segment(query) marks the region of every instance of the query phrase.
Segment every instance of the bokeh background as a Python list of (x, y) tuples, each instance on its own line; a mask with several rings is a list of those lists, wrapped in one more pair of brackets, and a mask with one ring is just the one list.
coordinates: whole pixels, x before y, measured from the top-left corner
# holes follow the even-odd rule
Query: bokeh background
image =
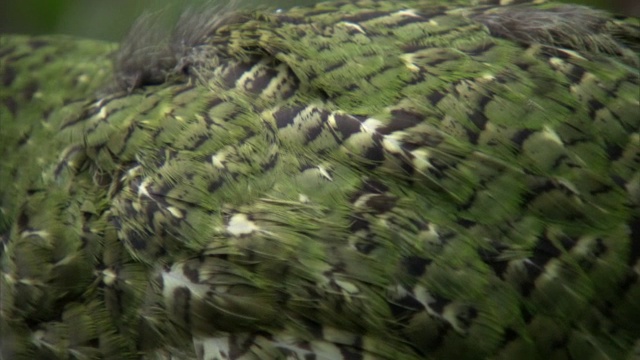
[[(92, 38), (117, 41), (121, 39), (127, 31), (130, 25), (139, 14), (146, 9), (164, 9), (194, 2), (203, 2), (199, 0), (0, 0), (0, 33), (44, 34), (59, 33), (75, 35)], [(568, 2), (590, 5), (627, 15), (640, 16), (640, 0), (564, 0)], [(306, 5), (318, 2), (318, 0), (277, 0), (273, 1), (259, 0), (244, 0), (243, 4), (256, 4), (273, 8), (285, 8), (297, 5)]]

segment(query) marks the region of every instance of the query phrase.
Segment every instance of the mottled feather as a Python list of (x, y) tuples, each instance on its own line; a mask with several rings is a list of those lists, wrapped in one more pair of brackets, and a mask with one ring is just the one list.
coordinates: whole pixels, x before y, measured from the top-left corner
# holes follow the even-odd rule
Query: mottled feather
[(616, 17), (585, 7), (526, 1), (401, 1), (328, 2), (285, 11), (249, 10), (231, 6), (186, 11), (171, 31), (154, 25), (152, 14), (140, 19), (120, 46), (58, 36), (32, 37), (4, 35), (0, 38), (0, 126), (1, 173), (0, 209), (1, 269), (0, 345), (2, 358), (155, 359), (633, 359), (640, 347), (640, 127), (639, 25), (636, 19)]

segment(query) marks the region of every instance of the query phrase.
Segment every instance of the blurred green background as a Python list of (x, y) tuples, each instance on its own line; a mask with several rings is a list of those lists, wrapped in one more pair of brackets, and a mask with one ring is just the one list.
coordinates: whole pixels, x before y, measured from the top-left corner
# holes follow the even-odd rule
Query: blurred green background
[[(34, 34), (57, 33), (70, 34), (99, 39), (112, 40), (118, 40), (122, 38), (135, 18), (145, 9), (157, 9), (166, 8), (167, 4), (187, 4), (195, 1), (182, 0), (36, 0), (0, 0), (0, 33), (13, 33)], [(621, 14), (640, 16), (640, 0), (570, 0), (564, 2), (570, 2), (595, 6), (610, 10)], [(247, 0), (242, 3), (250, 3), (277, 8), (285, 8), (296, 5), (302, 5), (320, 2), (317, 0), (279, 0), (273, 1), (255, 0), (251, 1)]]

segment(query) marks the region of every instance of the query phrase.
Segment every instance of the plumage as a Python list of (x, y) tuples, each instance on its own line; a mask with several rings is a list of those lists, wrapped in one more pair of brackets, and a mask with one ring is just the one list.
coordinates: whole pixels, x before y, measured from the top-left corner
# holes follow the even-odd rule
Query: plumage
[(614, 16), (584, 7), (537, 1), (360, 1), (326, 3), (283, 11), (210, 6), (186, 11), (172, 30), (160, 28), (149, 15), (138, 21), (121, 45), (66, 37), (1, 35), (0, 152), (0, 220), (1, 258), (0, 356), (4, 359), (630, 359), (640, 354), (640, 28), (637, 19)]

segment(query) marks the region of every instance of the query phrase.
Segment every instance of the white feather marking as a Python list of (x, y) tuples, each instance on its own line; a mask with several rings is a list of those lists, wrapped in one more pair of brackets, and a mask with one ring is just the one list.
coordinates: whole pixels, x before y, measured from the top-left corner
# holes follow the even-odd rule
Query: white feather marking
[(98, 117), (101, 119), (106, 119), (107, 117), (107, 112), (106, 107), (101, 107), (101, 108), (99, 112)]
[(231, 235), (236, 236), (246, 235), (251, 233), (260, 229), (255, 223), (248, 218), (246, 214), (239, 213), (233, 215), (230, 219), (226, 229)]
[(80, 83), (84, 84), (89, 83), (90, 79), (89, 75), (83, 74), (79, 76), (78, 76), (77, 80), (79, 84)]
[(360, 131), (364, 133), (375, 133), (379, 127), (385, 126), (383, 122), (377, 119), (373, 118), (368, 118), (361, 124)]
[(225, 167), (224, 162), (226, 158), (226, 154), (224, 153), (218, 153), (211, 156), (211, 161), (214, 167), (219, 168), (217, 169), (222, 169)]
[(554, 142), (558, 144), (563, 145), (561, 138), (558, 135), (553, 129), (547, 126), (544, 126), (542, 135), (543, 133), (544, 138), (545, 138)]
[(349, 294), (355, 294), (359, 293), (359, 288), (355, 285), (353, 283), (341, 280), (335, 280), (336, 285), (337, 285)]
[(110, 286), (114, 284), (117, 279), (117, 274), (111, 269), (106, 269), (102, 271), (103, 278), (103, 282), (105, 285)]
[(412, 162), (417, 171), (422, 172), (426, 171), (433, 167), (431, 163), (430, 163), (428, 159), (430, 154), (428, 150), (424, 149), (418, 149), (411, 152), (414, 157)]
[(396, 139), (391, 136), (384, 136), (384, 138), (382, 144), (385, 149), (391, 153), (402, 153), (402, 148), (400, 142)]
[(143, 195), (147, 197), (152, 198), (150, 194), (147, 189), (147, 188), (151, 181), (149, 180), (151, 179), (146, 179), (139, 185), (138, 190), (138, 197), (142, 197)]
[(332, 181), (333, 181), (332, 177), (331, 176), (325, 168), (321, 165), (319, 165), (318, 168), (322, 176), (326, 178), (327, 180)]
[(211, 289), (210, 285), (195, 283), (184, 275), (183, 264), (179, 264), (174, 266), (168, 271), (162, 271), (162, 277), (164, 286), (162, 292), (165, 299), (169, 299), (173, 298), (176, 289), (186, 287), (191, 292), (192, 296), (195, 296), (199, 298), (205, 298), (207, 293)]
[(365, 208), (366, 207), (366, 203), (373, 197), (378, 195), (377, 194), (373, 194), (369, 193), (370, 194), (365, 194), (360, 196), (354, 203), (354, 207), (357, 209)]
[(415, 9), (403, 9), (403, 10), (397, 11), (394, 15), (410, 17), (418, 18), (422, 18), (422, 16), (418, 15)]
[(175, 207), (171, 206), (170, 206), (166, 209), (176, 218), (181, 219), (185, 216), (184, 215), (181, 210)]
[(355, 23), (347, 22), (341, 22), (340, 24), (352, 29), (353, 29), (363, 34), (365, 34), (366, 33), (363, 28), (359, 25)]
[(20, 234), (21, 238), (25, 238), (33, 236), (37, 236), (42, 238), (44, 239), (48, 239), (50, 235), (48, 231), (42, 230), (37, 231), (29, 230), (25, 230)]
[(202, 354), (198, 353), (198, 358), (203, 360), (224, 359), (229, 359), (229, 354), (231, 353), (229, 345), (230, 341), (228, 337), (210, 337), (208, 338), (194, 337), (194, 345), (196, 349), (202, 349)]
[(418, 72), (420, 69), (416, 64), (415, 66), (414, 59), (415, 55), (411, 53), (405, 53), (400, 56), (400, 59), (410, 71), (414, 72)]

